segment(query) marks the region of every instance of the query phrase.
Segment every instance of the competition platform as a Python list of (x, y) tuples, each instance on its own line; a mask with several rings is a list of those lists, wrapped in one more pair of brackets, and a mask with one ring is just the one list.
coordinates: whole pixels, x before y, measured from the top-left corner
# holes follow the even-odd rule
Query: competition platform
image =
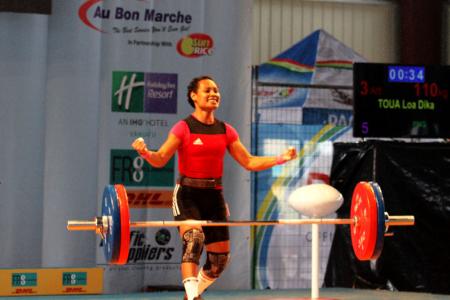
[[(443, 295), (423, 293), (401, 292), (395, 291), (335, 288), (324, 288), (320, 290), (320, 299), (323, 300), (429, 300), (446, 300), (450, 299), (450, 295)], [(207, 291), (201, 296), (206, 300), (301, 300), (310, 299), (310, 289), (302, 289), (300, 290), (258, 290), (236, 291)], [(83, 300), (121, 299), (126, 300), (130, 299), (149, 300), (179, 300), (183, 299), (184, 291), (177, 291), (175, 292), (169, 291), (167, 292), (157, 292), (126, 294), (104, 295), (85, 295), (81, 296), (77, 295), (63, 296), (38, 296), (16, 297), (1, 297), (1, 299), (33, 299), (37, 300), (60, 299), (74, 300), (78, 299)]]

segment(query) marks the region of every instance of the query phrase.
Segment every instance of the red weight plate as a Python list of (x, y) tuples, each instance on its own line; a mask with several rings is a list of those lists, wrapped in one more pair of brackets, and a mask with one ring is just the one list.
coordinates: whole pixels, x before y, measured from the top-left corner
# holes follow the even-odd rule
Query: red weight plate
[(114, 264), (122, 265), (127, 263), (129, 253), (130, 233), (130, 220), (128, 200), (127, 193), (125, 187), (121, 184), (114, 185), (117, 195), (120, 211), (121, 236), (120, 237), (120, 249), (117, 261)]
[(370, 260), (374, 254), (378, 233), (378, 210), (376, 196), (372, 187), (368, 182), (359, 182), (356, 186), (352, 196), (352, 200), (350, 217), (356, 221), (350, 225), (352, 244), (356, 257), (360, 260)]

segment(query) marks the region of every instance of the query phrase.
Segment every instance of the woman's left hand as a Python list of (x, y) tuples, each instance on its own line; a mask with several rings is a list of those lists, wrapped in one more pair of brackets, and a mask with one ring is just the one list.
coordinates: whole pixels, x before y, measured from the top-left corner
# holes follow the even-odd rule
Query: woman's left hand
[(295, 159), (297, 156), (297, 152), (295, 148), (293, 147), (289, 147), (281, 156), (282, 160), (285, 162)]

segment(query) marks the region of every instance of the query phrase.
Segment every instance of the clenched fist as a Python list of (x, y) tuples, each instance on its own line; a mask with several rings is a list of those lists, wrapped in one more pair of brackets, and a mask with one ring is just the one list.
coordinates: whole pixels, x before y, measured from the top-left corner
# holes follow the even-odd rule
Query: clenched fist
[(279, 164), (283, 164), (297, 157), (297, 152), (295, 148), (293, 147), (289, 147), (286, 151), (278, 156), (277, 157), (276, 163)]
[(297, 152), (295, 148), (293, 147), (289, 147), (285, 152), (283, 155), (283, 156), (286, 160), (287, 161), (294, 159), (297, 157)]
[(135, 150), (141, 154), (146, 153), (148, 151), (147, 146), (143, 138), (142, 137), (138, 137), (140, 138), (135, 139), (131, 145)]

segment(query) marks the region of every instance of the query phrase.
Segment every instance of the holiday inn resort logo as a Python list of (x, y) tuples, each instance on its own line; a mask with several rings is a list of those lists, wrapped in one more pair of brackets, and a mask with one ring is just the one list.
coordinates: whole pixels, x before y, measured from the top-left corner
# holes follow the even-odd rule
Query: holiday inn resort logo
[(112, 75), (112, 112), (126, 112), (135, 113), (139, 112), (148, 113), (160, 113), (177, 114), (177, 99), (178, 75), (169, 73), (152, 73), (125, 71), (114, 71)]

